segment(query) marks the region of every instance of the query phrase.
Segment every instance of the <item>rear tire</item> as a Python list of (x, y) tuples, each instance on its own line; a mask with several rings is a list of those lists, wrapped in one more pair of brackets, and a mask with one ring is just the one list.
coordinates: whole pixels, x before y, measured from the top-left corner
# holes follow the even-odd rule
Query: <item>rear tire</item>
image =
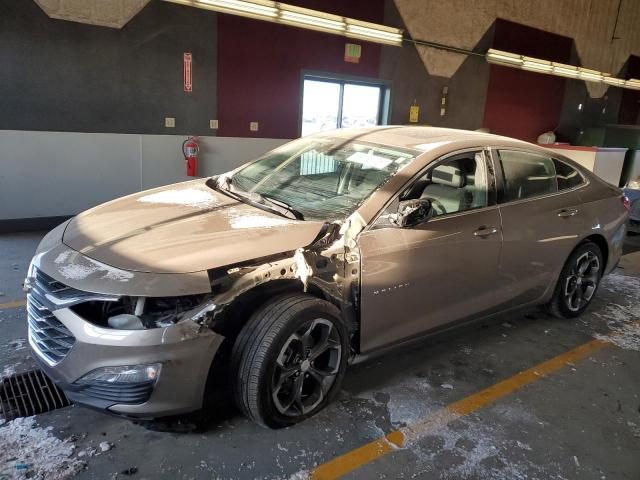
[(579, 316), (588, 308), (598, 289), (603, 272), (604, 265), (601, 249), (593, 242), (585, 241), (574, 250), (563, 267), (552, 299), (548, 306), (549, 313), (559, 318), (573, 318)]
[(334, 397), (338, 391), (346, 369), (348, 354), (347, 331), (340, 318), (340, 312), (335, 306), (323, 300), (303, 294), (286, 294), (273, 299), (258, 309), (239, 333), (231, 353), (231, 372), (236, 403), (246, 416), (258, 424), (272, 428), (280, 428), (300, 422), (323, 409)]

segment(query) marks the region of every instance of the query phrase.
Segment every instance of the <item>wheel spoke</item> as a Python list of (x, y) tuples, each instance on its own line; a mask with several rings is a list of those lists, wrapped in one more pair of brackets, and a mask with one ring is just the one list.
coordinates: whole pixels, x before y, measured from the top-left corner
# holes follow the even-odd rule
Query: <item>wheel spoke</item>
[(585, 301), (589, 301), (593, 295), (595, 291), (595, 284), (585, 284), (585, 287), (583, 291), (583, 298)]
[(333, 327), (334, 326), (330, 325), (322, 329), (322, 333), (320, 337), (316, 343), (312, 348), (309, 355), (309, 360), (312, 361), (316, 360), (317, 358), (328, 350), (338, 348), (341, 346), (338, 342), (331, 338), (331, 335), (333, 331)]
[(571, 276), (567, 278), (567, 279), (565, 287), (565, 295), (568, 296), (572, 296), (575, 291), (577, 288), (577, 280), (575, 276)]
[(314, 368), (311, 368), (308, 373), (317, 383), (320, 387), (320, 401), (324, 398), (331, 384), (331, 382), (326, 381), (335, 376), (335, 373), (328, 375)]
[(284, 384), (288, 380), (298, 371), (298, 367), (290, 367), (286, 368), (282, 368), (279, 374), (278, 379), (275, 384), (273, 390), (273, 394), (277, 395)]
[(310, 351), (314, 344), (314, 340), (312, 335), (318, 321), (313, 321), (307, 329), (301, 336), (301, 340), (303, 347), (303, 353), (305, 354)]
[(582, 288), (576, 288), (574, 295), (576, 299), (576, 309), (578, 309), (581, 307), (583, 299), (583, 292)]
[(584, 277), (583, 276), (582, 282), (583, 284), (594, 285), (594, 287), (597, 283), (598, 279), (599, 276), (597, 270), (596, 272)]
[(294, 396), (294, 406), (298, 409), (300, 414), (304, 414), (305, 413), (303, 404), (302, 397), (304, 382), (304, 375), (300, 375), (295, 379), (293, 387)]
[(285, 341), (276, 360), (271, 386), (271, 395), (278, 412), (288, 416), (295, 416), (307, 414), (319, 405), (326, 396), (334, 384), (341, 365), (342, 353), (342, 344), (338, 330), (331, 321), (320, 318), (316, 318), (305, 323)]

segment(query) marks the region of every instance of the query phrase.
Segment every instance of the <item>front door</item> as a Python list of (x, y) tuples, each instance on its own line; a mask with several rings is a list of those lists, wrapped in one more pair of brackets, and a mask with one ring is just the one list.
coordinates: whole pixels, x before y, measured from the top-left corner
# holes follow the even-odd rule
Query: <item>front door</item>
[(493, 172), (482, 151), (475, 151), (449, 157), (435, 163), (406, 190), (399, 198), (428, 198), (432, 201), (433, 217), (418, 226), (400, 228), (389, 223), (388, 216), (398, 207), (395, 201), (373, 226), (359, 237), (362, 270), (361, 285), (361, 351), (365, 352), (415, 336), (445, 324), (487, 311), (494, 305), (494, 286), (501, 246), (501, 229), (500, 216), (495, 202)]

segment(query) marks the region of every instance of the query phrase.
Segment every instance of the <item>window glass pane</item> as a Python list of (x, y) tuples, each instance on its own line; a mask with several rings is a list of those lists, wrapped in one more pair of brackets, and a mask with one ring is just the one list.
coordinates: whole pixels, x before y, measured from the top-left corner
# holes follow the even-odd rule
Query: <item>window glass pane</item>
[(554, 165), (555, 165), (558, 188), (560, 190), (570, 189), (575, 187), (581, 185), (584, 181), (582, 177), (576, 170), (565, 163), (554, 159)]
[(383, 146), (378, 144), (321, 135), (299, 139), (269, 153), (235, 173), (232, 178), (232, 186), (240, 191), (257, 193), (288, 204), (303, 214), (306, 220), (332, 221), (345, 218), (350, 214), (380, 186), (401, 168), (413, 160), (420, 152), (407, 149)]
[(522, 152), (505, 150), (499, 151), (504, 180), (504, 201), (510, 201), (524, 199), (556, 192), (557, 188), (554, 163), (550, 158), (544, 156)]
[(380, 102), (381, 89), (377, 86), (369, 86), (350, 84), (346, 83), (344, 87), (344, 91), (343, 106), (341, 124), (341, 128), (356, 127), (371, 127), (378, 125), (378, 117)]
[(431, 200), (434, 216), (448, 214), (480, 208), (487, 206), (488, 196), (488, 174), (483, 155), (479, 152), (458, 155), (439, 164), (430, 170), (413, 184), (403, 199), (426, 198)]
[(303, 103), (302, 126), (301, 132), (303, 136), (322, 131), (334, 129), (338, 128), (338, 120), (340, 100), (340, 84), (331, 82), (310, 80), (304, 80), (303, 91)]
[(316, 152), (315, 150), (302, 153), (300, 157), (300, 175), (312, 175), (324, 173), (331, 173), (336, 171), (337, 165), (338, 162), (331, 156)]

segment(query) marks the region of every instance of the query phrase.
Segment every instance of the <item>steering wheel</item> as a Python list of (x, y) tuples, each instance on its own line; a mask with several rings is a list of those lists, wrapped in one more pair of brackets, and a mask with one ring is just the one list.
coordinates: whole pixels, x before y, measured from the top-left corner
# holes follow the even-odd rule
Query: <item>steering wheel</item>
[(432, 207), (438, 215), (444, 214), (448, 213), (447, 212), (443, 204), (438, 200), (434, 198), (430, 197), (424, 197), (427, 198), (431, 203)]

